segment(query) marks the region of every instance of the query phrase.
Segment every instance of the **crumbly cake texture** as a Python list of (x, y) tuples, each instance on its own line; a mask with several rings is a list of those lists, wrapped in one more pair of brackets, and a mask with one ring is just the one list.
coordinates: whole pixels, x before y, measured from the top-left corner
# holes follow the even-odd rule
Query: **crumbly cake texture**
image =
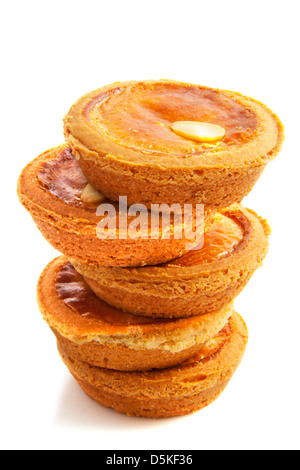
[(92, 366), (69, 355), (65, 350), (63, 345), (58, 340), (58, 350), (64, 362), (83, 390), (94, 400), (104, 406), (114, 408), (117, 412), (133, 416), (152, 418), (164, 418), (189, 414), (205, 407), (215, 400), (226, 387), (241, 361), (248, 341), (248, 334), (246, 325), (240, 316), (235, 312), (223, 330), (206, 344), (199, 353), (185, 362), (172, 368), (139, 372), (130, 372), (114, 371)]
[[(112, 200), (117, 200), (120, 195), (127, 194), (129, 203), (142, 203), (149, 207), (154, 203), (202, 203), (208, 208), (219, 210), (242, 200), (252, 189), (268, 162), (277, 156), (283, 140), (283, 127), (277, 116), (263, 104), (237, 93), (168, 80), (118, 82), (86, 94), (73, 105), (64, 119), (64, 131), (66, 140), (73, 150), (84, 173), (91, 184)], [(201, 121), (221, 125), (227, 133), (221, 142), (200, 143), (180, 136), (172, 131), (171, 126), (176, 121)]]
[[(115, 307), (144, 316), (166, 318), (187, 317), (215, 311), (223, 307), (240, 293), (255, 272), (262, 264), (268, 250), (268, 240), (270, 232), (270, 228), (266, 221), (259, 217), (252, 211), (237, 204), (223, 211), (223, 215), (231, 219), (242, 228), (243, 235), (241, 241), (232, 251), (225, 256), (210, 262), (186, 266), (184, 260), (190, 258), (190, 253), (177, 260), (158, 266), (131, 269), (127, 268), (117, 269), (106, 267), (94, 269), (74, 261), (74, 266), (83, 276), (96, 295)], [(193, 255), (197, 262), (197, 252)]]
[[(18, 183), (18, 193), (20, 201), (30, 213), (35, 223), (46, 240), (57, 250), (70, 258), (88, 265), (101, 266), (138, 266), (153, 265), (171, 260), (184, 254), (190, 241), (185, 238), (177, 239), (172, 236), (173, 225), (171, 220), (171, 234), (170, 239), (154, 238), (120, 239), (118, 233), (116, 239), (98, 239), (96, 228), (102, 218), (96, 215), (97, 206), (80, 202), (80, 195), (88, 182), (82, 173), (69, 147), (65, 144), (47, 151), (35, 159), (22, 171)], [(204, 217), (205, 226), (208, 226), (214, 214), (213, 210), (205, 210)], [(117, 216), (119, 212), (118, 204), (114, 204)], [(45, 184), (44, 173), (49, 181)], [(104, 203), (113, 204), (110, 200)]]
[(174, 320), (165, 321), (136, 316), (111, 307), (97, 297), (65, 257), (61, 256), (50, 263), (45, 269), (40, 278), (38, 285), (38, 302), (42, 315), (66, 352), (76, 359), (104, 368), (123, 370), (146, 370), (154, 368), (165, 368), (182, 362), (200, 350), (205, 342), (222, 330), (233, 313), (233, 304), (231, 303), (218, 311), (209, 314)]

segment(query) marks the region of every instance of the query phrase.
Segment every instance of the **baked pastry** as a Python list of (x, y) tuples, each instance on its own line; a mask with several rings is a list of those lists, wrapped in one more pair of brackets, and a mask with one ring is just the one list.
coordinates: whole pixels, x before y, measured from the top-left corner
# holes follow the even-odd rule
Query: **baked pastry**
[[(86, 94), (73, 105), (64, 120), (64, 134), (89, 182), (110, 199), (116, 201), (120, 195), (127, 195), (129, 204), (141, 203), (150, 208), (151, 204), (202, 203), (207, 209), (215, 207), (219, 210), (242, 200), (253, 187), (268, 162), (274, 158), (280, 149), (283, 138), (283, 128), (278, 118), (265, 105), (237, 93), (167, 80), (117, 82)], [(223, 128), (225, 135), (214, 141), (208, 131), (202, 142), (196, 140), (194, 128), (187, 132), (179, 132), (178, 124), (196, 123)]]
[(233, 312), (233, 304), (227, 305), (218, 311), (211, 314), (196, 316), (191, 318), (176, 320), (155, 320), (126, 313), (111, 307), (99, 299), (95, 295), (65, 257), (61, 256), (50, 263), (41, 275), (38, 285), (38, 303), (43, 316), (54, 333), (65, 352), (73, 358), (99, 367), (120, 370), (144, 370), (168, 367), (178, 364), (191, 357), (200, 350), (205, 342), (220, 331), (224, 326)]
[(200, 352), (181, 365), (170, 368), (145, 372), (120, 372), (97, 367), (73, 357), (66, 352), (63, 345), (58, 341), (58, 348), (60, 355), (74, 377), (82, 388), (92, 399), (105, 406), (114, 408), (118, 412), (133, 416), (153, 418), (163, 418), (188, 414), (203, 408), (216, 399), (225, 388), (242, 359), (248, 339), (247, 329), (242, 319), (238, 314), (234, 314), (223, 330), (205, 345)]
[(115, 268), (103, 267), (95, 268), (73, 261), (74, 266), (83, 276), (96, 295), (115, 307), (144, 316), (165, 318), (186, 317), (203, 313), (212, 312), (221, 308), (236, 297), (240, 293), (255, 271), (262, 263), (267, 253), (268, 247), (268, 237), (270, 229), (266, 221), (260, 218), (253, 212), (237, 204), (224, 210), (216, 215), (213, 223), (204, 236), (204, 247), (197, 251), (191, 251), (180, 258), (158, 266), (135, 268)]
[[(203, 219), (207, 225), (213, 216), (213, 212), (204, 209), (203, 218), (198, 216), (196, 210), (191, 214), (191, 220), (183, 218), (179, 225), (174, 215), (165, 223), (161, 213), (158, 222), (156, 232), (152, 230), (152, 218), (150, 223), (150, 214), (146, 209), (146, 226), (137, 227), (136, 232), (129, 232), (136, 219), (125, 207), (107, 200), (100, 193), (96, 199), (83, 198), (89, 185), (69, 147), (65, 144), (44, 153), (31, 162), (22, 172), (18, 184), (18, 193), (21, 202), (31, 214), (37, 226), (45, 238), (56, 249), (66, 256), (89, 265), (122, 266), (135, 266), (152, 265), (170, 260), (180, 256), (198, 243), (199, 235), (203, 234)], [(189, 232), (189, 223), (199, 231)], [(176, 235), (179, 228), (182, 233), (182, 237)], [(99, 228), (102, 222), (103, 228)]]

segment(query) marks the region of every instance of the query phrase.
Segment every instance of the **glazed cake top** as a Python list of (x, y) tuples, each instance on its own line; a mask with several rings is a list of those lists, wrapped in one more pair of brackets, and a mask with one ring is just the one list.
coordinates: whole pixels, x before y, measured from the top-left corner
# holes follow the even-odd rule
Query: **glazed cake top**
[(206, 263), (210, 263), (231, 254), (239, 245), (244, 240), (244, 231), (242, 226), (236, 221), (234, 219), (221, 214), (216, 214), (212, 224), (208, 229), (204, 236), (204, 239), (202, 248), (198, 250), (191, 250), (183, 256), (175, 260), (166, 263), (167, 266), (172, 266), (186, 267), (197, 266)]
[[(117, 83), (89, 93), (80, 99), (73, 105), (65, 119), (65, 136), (70, 145), (76, 141), (76, 145), (82, 145), (94, 153), (92, 157), (96, 159), (109, 154), (126, 161), (147, 165), (172, 167), (223, 166), (237, 165), (263, 158), (269, 157), (276, 152), (282, 138), (281, 124), (276, 116), (262, 104), (252, 99), (236, 93), (173, 81), (160, 80)], [(192, 121), (216, 124), (225, 129), (225, 135), (221, 140), (214, 142), (199, 142), (179, 135), (172, 130), (172, 125), (179, 121)]]

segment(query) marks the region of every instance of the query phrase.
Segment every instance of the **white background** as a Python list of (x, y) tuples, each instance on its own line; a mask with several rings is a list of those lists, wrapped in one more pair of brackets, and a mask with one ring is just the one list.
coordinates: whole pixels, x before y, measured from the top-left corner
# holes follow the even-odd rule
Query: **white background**
[[(300, 166), (299, 137), (300, 131), (299, 68), (299, 17), (297, 0), (207, 1), (195, 0), (109, 1), (14, 1), (1, 4), (1, 177), (1, 331), (0, 444), (2, 449), (102, 449), (106, 450), (175, 449), (299, 449), (300, 439), (299, 427), (300, 413), (299, 344), (300, 318), (299, 295), (299, 206)], [(285, 125), (286, 140), (279, 158), (269, 166), (244, 204), (267, 218), (273, 229), (269, 257), (236, 302), (236, 308), (248, 325), (250, 338), (245, 357), (229, 386), (217, 401), (202, 411), (187, 417), (157, 421), (126, 417), (97, 405), (84, 395), (58, 357), (54, 337), (41, 317), (36, 304), (35, 290), (40, 271), (58, 254), (40, 235), (29, 215), (19, 203), (16, 194), (16, 181), (23, 167), (41, 152), (63, 142), (62, 118), (74, 101), (87, 92), (116, 80), (169, 78), (237, 91), (262, 101), (278, 114)]]

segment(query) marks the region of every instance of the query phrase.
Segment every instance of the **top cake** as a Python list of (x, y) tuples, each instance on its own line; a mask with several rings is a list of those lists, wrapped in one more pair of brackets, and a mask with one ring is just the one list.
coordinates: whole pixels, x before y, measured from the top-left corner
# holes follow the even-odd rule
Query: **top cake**
[(64, 131), (66, 140), (71, 147), (85, 176), (93, 187), (112, 200), (118, 200), (119, 196), (127, 196), (129, 204), (138, 203), (143, 204), (150, 208), (151, 204), (198, 203), (219, 209), (240, 201), (249, 193), (269, 161), (277, 155), (283, 140), (283, 128), (277, 116), (261, 103), (237, 93), (167, 80), (151, 80), (116, 83), (94, 91), (84, 96), (73, 105), (64, 119)]

